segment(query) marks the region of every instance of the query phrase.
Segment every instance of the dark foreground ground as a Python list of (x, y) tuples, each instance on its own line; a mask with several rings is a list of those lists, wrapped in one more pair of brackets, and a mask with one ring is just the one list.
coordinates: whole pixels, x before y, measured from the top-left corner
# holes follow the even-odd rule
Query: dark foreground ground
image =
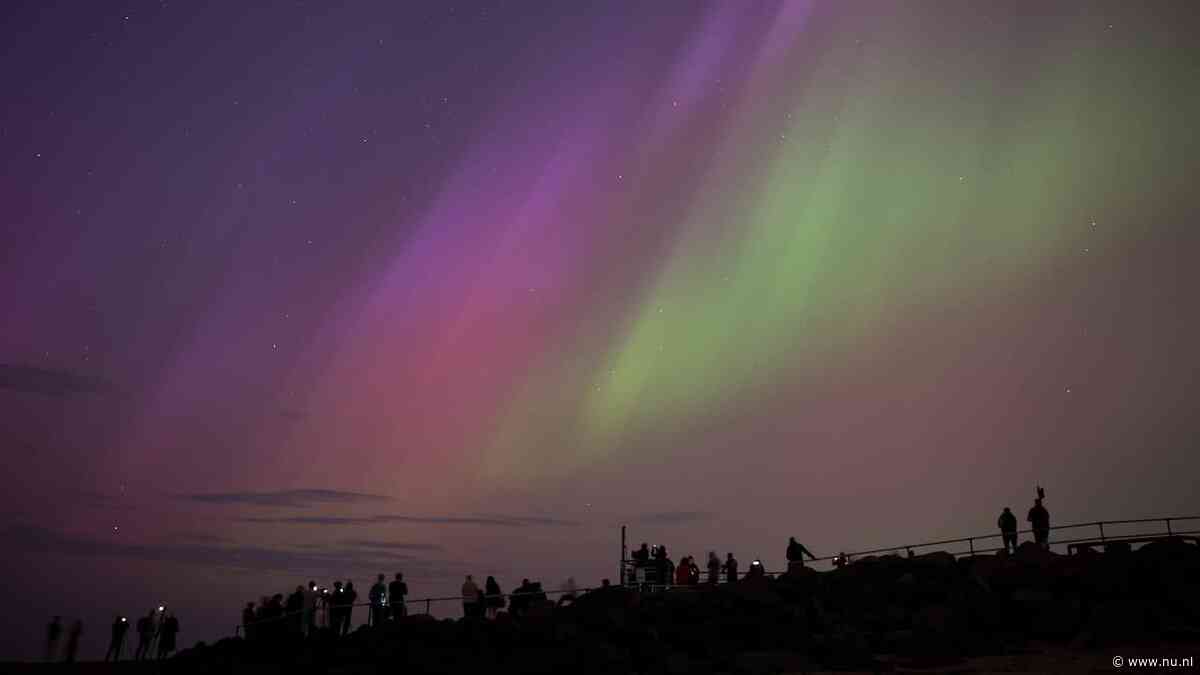
[[(541, 607), (518, 619), (503, 614), (495, 622), (438, 620), (418, 615), (378, 629), (362, 628), (344, 639), (225, 640), (187, 650), (160, 667), (163, 673), (242, 673), (258, 675), (317, 673), (656, 673), (792, 673), (834, 671), (890, 672), (1115, 672), (1114, 659), (1200, 657), (1200, 548), (1177, 540), (1151, 543), (1138, 550), (1068, 557), (1045, 553), (1028, 544), (1014, 556), (980, 556), (958, 559), (940, 552), (910, 559), (891, 556), (862, 559), (842, 569), (820, 573), (810, 570), (774, 579), (747, 580), (734, 585), (642, 595), (620, 589), (586, 595), (570, 608)], [(111, 669), (85, 664), (72, 672), (159, 672), (157, 666)], [(1123, 661), (1121, 671), (1195, 671), (1195, 667), (1146, 668)], [(28, 666), (7, 672), (54, 672), (53, 668)]]

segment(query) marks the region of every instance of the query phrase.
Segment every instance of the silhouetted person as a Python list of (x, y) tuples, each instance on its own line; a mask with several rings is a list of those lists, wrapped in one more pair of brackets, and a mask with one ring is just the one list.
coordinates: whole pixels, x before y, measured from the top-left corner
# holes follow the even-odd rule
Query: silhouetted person
[(345, 604), (342, 619), (341, 635), (349, 634), (352, 624), (352, 617), (354, 606), (358, 596), (354, 588), (353, 582), (348, 580), (345, 586)]
[(648, 586), (651, 573), (651, 552), (646, 542), (643, 542), (639, 549), (635, 550), (631, 556), (634, 566), (634, 580), (644, 591)]
[(79, 643), (83, 629), (83, 625), (81, 620), (75, 620), (72, 624), (68, 634), (66, 645), (64, 660), (67, 663), (75, 663)]
[(56, 658), (58, 644), (63, 630), (60, 617), (55, 615), (47, 627), (47, 636), (46, 661), (51, 662)]
[(388, 594), (391, 616), (395, 619), (406, 615), (406, 607), (405, 600), (408, 593), (408, 589), (406, 584), (403, 580), (403, 573), (396, 573), (393, 581), (388, 586)]
[(1009, 507), (1004, 507), (1002, 514), (998, 517), (998, 526), (1001, 532), (1003, 546), (1006, 553), (1015, 553), (1017, 546), (1017, 539), (1018, 525), (1016, 517), (1011, 511)]
[(688, 556), (688, 584), (692, 586), (698, 585), (700, 581), (700, 569), (695, 560), (694, 557)]
[(156, 626), (155, 617), (156, 610), (151, 609), (146, 616), (140, 617), (137, 621), (135, 626), (138, 636), (138, 645), (135, 651), (135, 660), (141, 660), (148, 657), (155, 633)]
[(257, 615), (254, 602), (248, 602), (242, 612), (242, 617), (243, 633), (246, 639), (251, 639), (256, 631), (256, 625)]
[(746, 579), (757, 578), (761, 578), (765, 577), (765, 569), (762, 563), (759, 559), (754, 559), (751, 563), (748, 571), (746, 575)]
[(505, 602), (502, 591), (498, 583), (493, 576), (488, 576), (485, 582), (484, 591), (484, 602), (486, 619), (495, 619), (499, 610), (504, 607)]
[(369, 592), (369, 598), (370, 604), (368, 622), (369, 626), (377, 626), (383, 621), (386, 615), (386, 607), (388, 599), (387, 590), (384, 574), (378, 574), (376, 583), (371, 588)]
[(345, 589), (341, 581), (335, 581), (333, 585), (333, 591), (330, 598), (327, 601), (329, 605), (328, 615), (329, 627), (332, 628), (335, 635), (340, 635), (342, 630), (344, 607), (346, 595)]
[(1042, 504), (1042, 499), (1038, 498), (1028, 514), (1027, 519), (1031, 524), (1036, 543), (1041, 547), (1048, 550), (1049, 525), (1049, 513)]
[(732, 552), (727, 553), (727, 558), (723, 566), (726, 576), (726, 583), (733, 583), (737, 581), (738, 575), (738, 562), (733, 556)]
[(303, 590), (303, 610), (304, 612), (303, 623), (306, 633), (311, 634), (315, 633), (317, 625), (317, 610), (320, 598), (320, 592), (315, 581), (310, 580)]
[(106, 662), (110, 660), (115, 662), (119, 661), (123, 649), (124, 639), (129, 626), (127, 618), (123, 616), (118, 615), (113, 622), (111, 629), (111, 638), (109, 646), (104, 659)]
[(264, 615), (265, 622), (261, 627), (264, 635), (269, 635), (276, 638), (286, 633), (284, 596), (281, 594), (275, 594), (268, 601)]
[(839, 552), (839, 555), (835, 556), (832, 562), (835, 568), (841, 568), (847, 565), (849, 561), (848, 555), (843, 552)]
[(166, 616), (161, 624), (157, 659), (162, 660), (169, 656), (176, 648), (176, 637), (180, 629), (179, 622), (172, 612)]
[(547, 601), (547, 596), (543, 589), (541, 582), (532, 582), (530, 586), (531, 602), (535, 602), (540, 605), (544, 605)]
[(560, 596), (557, 604), (560, 606), (566, 603), (573, 603), (577, 598), (578, 587), (573, 576), (568, 576), (560, 590), (564, 592)]
[(689, 574), (689, 558), (685, 556), (681, 559), (680, 563), (675, 572), (674, 578), (674, 582), (676, 585), (683, 586), (687, 585), (689, 580), (688, 576)]
[(285, 606), (286, 617), (286, 623), (290, 627), (291, 631), (297, 634), (303, 634), (305, 625), (305, 599), (306, 595), (304, 586), (297, 586), (292, 594), (288, 596)]
[(718, 583), (721, 566), (721, 563), (715, 551), (710, 551), (708, 555), (707, 565), (708, 575), (707, 582), (712, 585), (716, 585)]
[(523, 615), (530, 605), (533, 593), (533, 586), (528, 578), (524, 578), (521, 584), (513, 593), (510, 597), (510, 611), (515, 615)]
[(637, 567), (645, 567), (650, 559), (650, 551), (646, 542), (643, 542), (638, 550), (636, 550), (632, 553), (631, 557)]
[(466, 575), (465, 580), (461, 587), (463, 610), (464, 618), (470, 618), (475, 616), (476, 605), (478, 601), (478, 596), (479, 590), (471, 575)]
[(794, 537), (790, 537), (786, 551), (786, 555), (788, 563), (788, 571), (790, 572), (804, 567), (804, 556), (806, 555), (812, 560), (817, 559), (806, 547), (798, 542)]

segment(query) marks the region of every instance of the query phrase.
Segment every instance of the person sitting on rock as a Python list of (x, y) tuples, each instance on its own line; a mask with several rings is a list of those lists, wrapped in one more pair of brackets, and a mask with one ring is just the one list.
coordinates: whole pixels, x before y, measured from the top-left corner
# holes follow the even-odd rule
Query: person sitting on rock
[(1042, 498), (1037, 498), (1034, 505), (1030, 510), (1027, 516), (1027, 520), (1031, 523), (1035, 541), (1042, 549), (1049, 550), (1049, 545), (1048, 540), (1050, 527), (1049, 522), (1049, 513), (1042, 504)]
[(998, 517), (998, 526), (1001, 531), (1003, 546), (1006, 553), (1015, 553), (1017, 545), (1017, 520), (1009, 507), (1004, 507), (1002, 514)]
[(816, 557), (804, 546), (797, 541), (794, 537), (790, 537), (786, 553), (788, 564), (788, 571), (790, 572), (798, 570), (804, 567), (803, 557), (806, 555), (812, 560), (816, 560)]

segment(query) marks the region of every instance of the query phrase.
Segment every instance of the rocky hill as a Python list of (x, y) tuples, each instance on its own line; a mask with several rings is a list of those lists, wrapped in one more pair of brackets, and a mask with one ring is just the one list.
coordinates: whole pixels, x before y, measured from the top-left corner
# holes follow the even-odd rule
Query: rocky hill
[(1135, 551), (1118, 548), (1101, 553), (1062, 557), (1024, 544), (1014, 556), (992, 555), (957, 559), (946, 553), (866, 558), (827, 573), (808, 569), (776, 578), (748, 579), (735, 584), (643, 594), (616, 588), (586, 594), (569, 607), (539, 606), (520, 618), (501, 614), (497, 620), (440, 620), (418, 615), (377, 629), (363, 628), (340, 640), (329, 636), (252, 640), (230, 639), (184, 651), (168, 663), (168, 673), (468, 673), (767, 673), (838, 669), (881, 671), (909, 668), (953, 667), (981, 656), (1029, 654), (1031, 650), (1103, 655), (1106, 649), (1140, 648), (1194, 655), (1200, 642), (1200, 547), (1176, 539), (1150, 543)]

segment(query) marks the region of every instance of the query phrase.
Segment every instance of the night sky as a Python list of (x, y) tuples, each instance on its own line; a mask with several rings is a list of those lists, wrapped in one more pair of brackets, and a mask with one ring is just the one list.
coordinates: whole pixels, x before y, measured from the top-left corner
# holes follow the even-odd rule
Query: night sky
[(679, 555), (729, 551), (778, 569), (789, 534), (819, 555), (992, 531), (1001, 506), (1024, 514), (1040, 481), (1055, 523), (1198, 513), (1200, 215), (1200, 66), (1188, 2), (548, 2), (103, 2), (5, 2), (0, 10), (0, 206), (0, 456), (7, 475), (0, 501), (6, 603), (2, 657), (37, 657), (50, 615), (85, 620), (84, 658), (100, 658), (113, 614), (137, 615), (164, 601), (180, 615), (183, 647), (231, 633), (244, 603), (307, 581), (352, 578), (364, 593), (375, 573), (404, 571), (415, 597), (455, 594), (463, 573), (495, 574), (506, 592), (527, 575), (555, 588), (570, 574), (586, 586), (616, 575), (620, 524)]

